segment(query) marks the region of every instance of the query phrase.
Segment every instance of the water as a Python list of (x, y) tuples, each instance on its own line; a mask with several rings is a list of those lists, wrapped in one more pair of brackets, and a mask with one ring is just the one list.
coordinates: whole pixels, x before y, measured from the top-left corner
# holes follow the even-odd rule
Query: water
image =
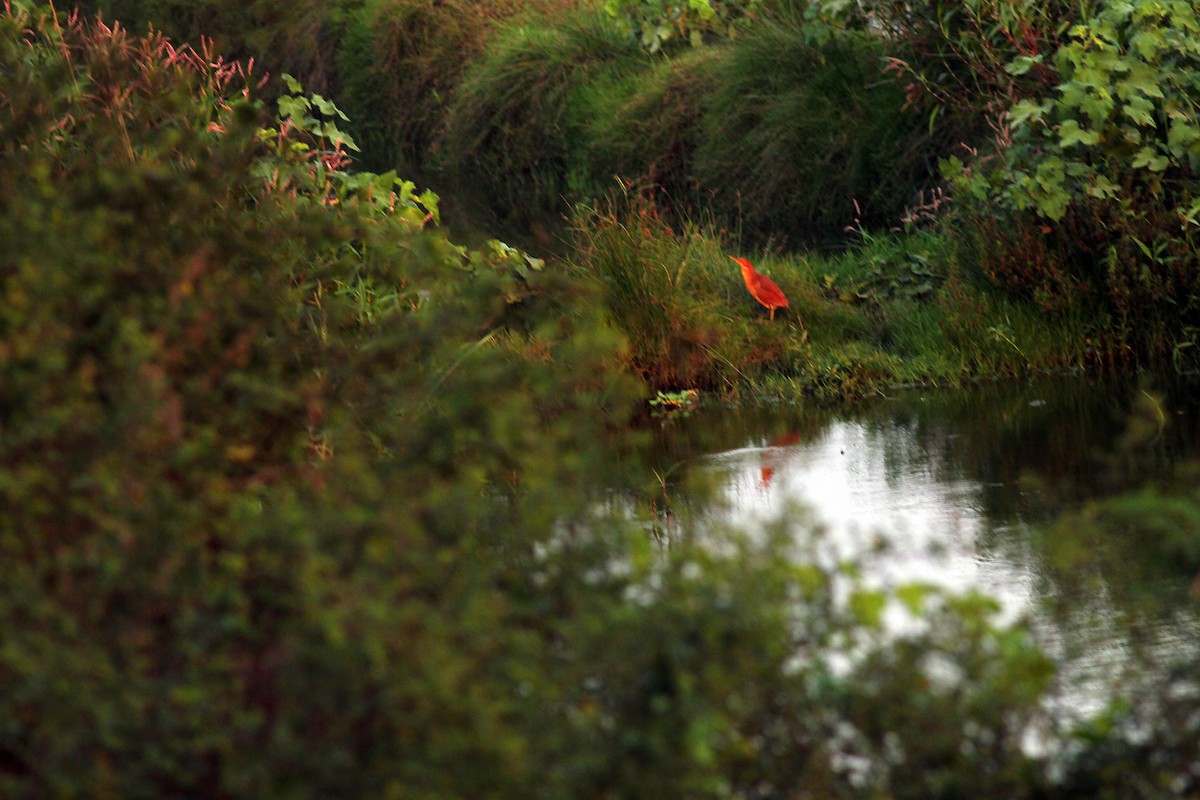
[[(1015, 385), (989, 385), (966, 391), (909, 391), (846, 414), (825, 414), (800, 407), (745, 410), (710, 409), (660, 422), (655, 435), (656, 472), (666, 477), (664, 495), (686, 503), (688, 477), (702, 476), (718, 487), (708, 518), (754, 529), (802, 504), (825, 532), (820, 542), (832, 558), (860, 561), (867, 584), (931, 583), (957, 592), (977, 590), (1001, 601), (1002, 621), (1028, 617), (1042, 646), (1059, 660), (1067, 705), (1080, 714), (1097, 710), (1114, 685), (1138, 670), (1158, 671), (1196, 652), (1199, 578), (1189, 573), (1187, 558), (1144, 534), (1136, 511), (1114, 530), (1097, 531), (1078, 516), (1089, 505), (1150, 484), (1165, 486), (1180, 483), (1179, 473), (1200, 456), (1200, 414), (1191, 385), (1062, 378)], [(793, 525), (795, 538), (811, 537), (814, 525), (807, 519)], [(1200, 557), (1200, 531), (1191, 531), (1192, 553)]]

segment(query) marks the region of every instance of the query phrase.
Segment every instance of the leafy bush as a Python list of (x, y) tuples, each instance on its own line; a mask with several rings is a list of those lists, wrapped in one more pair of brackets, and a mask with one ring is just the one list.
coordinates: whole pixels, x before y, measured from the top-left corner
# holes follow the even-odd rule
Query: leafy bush
[(334, 92), (340, 81), (337, 55), (346, 13), (357, 5), (357, 0), (304, 0), (300, 2), (281, 4), (265, 0), (253, 0), (234, 4), (217, 0), (83, 0), (73, 4), (86, 14), (99, 14), (111, 23), (118, 22), (127, 29), (139, 33), (150, 28), (163, 33), (177, 42), (185, 42), (199, 48), (205, 38), (211, 42), (215, 51), (234, 61), (253, 61), (266, 65), (271, 72), (287, 72), (300, 76), (305, 84), (321, 92)]
[(948, 144), (978, 144), (981, 137), (992, 135), (1006, 109), (1019, 99), (1049, 90), (1056, 83), (1053, 70), (1040, 66), (1018, 74), (1007, 68), (1015, 58), (1036, 60), (1055, 51), (1068, 24), (1086, 14), (1091, 0), (968, 0), (962, 3), (933, 0), (899, 3), (888, 0), (853, 2), (842, 0), (815, 0), (803, 4), (803, 17), (815, 38), (838, 38), (850, 32), (878, 37), (887, 49), (889, 70), (906, 80), (907, 102), (930, 114)]
[[(0, 238), (9, 243), (0, 259), (0, 432), (0, 559), (1, 679), (0, 793), (7, 797), (124, 796), (363, 796), (401, 785), (429, 797), (451, 776), (464, 795), (513, 777), (506, 763), (519, 743), (506, 699), (514, 678), (546, 648), (516, 633), (503, 646), (515, 662), (488, 655), (502, 577), (527, 550), (521, 524), (545, 533), (573, 504), (568, 475), (589, 462), (574, 436), (599, 441), (606, 408), (624, 409), (620, 384), (601, 378), (616, 350), (574, 287), (503, 250), (470, 256), (421, 226), (427, 210), (390, 176), (347, 176), (334, 140), (310, 137), (319, 111), (292, 99), (275, 130), (240, 95), (239, 73), (159, 38), (136, 39), (92, 23), (68, 22), (39, 9), (1, 15)], [(466, 688), (483, 672), (493, 675), (486, 701)], [(516, 511), (553, 495), (542, 516)], [(480, 558), (486, 550), (511, 551), (512, 560)], [(443, 769), (478, 757), (477, 771)]]
[(752, 18), (762, 0), (687, 0), (681, 3), (674, 0), (605, 0), (604, 7), (607, 14), (624, 22), (633, 40), (650, 53), (674, 51), (676, 42), (686, 42), (694, 47), (713, 37), (731, 37), (746, 18)]
[[(1119, 3), (1101, 3), (1096, 15), (1071, 27), (1067, 40), (1053, 54), (1053, 70), (1059, 81), (1052, 94), (1015, 103), (1008, 112), (1014, 141), (1006, 151), (1005, 171), (992, 197), (1004, 207), (1021, 210), (1033, 208), (1050, 219), (1060, 219), (1071, 201), (1086, 197), (1109, 200), (1143, 191), (1178, 211), (1184, 222), (1200, 214), (1200, 199), (1192, 200), (1196, 172), (1200, 162), (1200, 127), (1196, 121), (1200, 92), (1200, 48), (1195, 39), (1200, 30), (1200, 16), (1192, 3)], [(1043, 65), (1047, 54), (1016, 58), (1007, 68), (1018, 76)]]
[(968, 168), (956, 160), (948, 165), (965, 200), (986, 206), (977, 213), (997, 216), (992, 228), (1004, 230), (1001, 249), (985, 258), (985, 267), (1007, 288), (1030, 293), (1049, 309), (1083, 301), (1102, 306), (1113, 316), (1115, 328), (1140, 352), (1158, 351), (1190, 341), (1200, 312), (1200, 286), (1196, 279), (1197, 164), (1200, 157), (1200, 128), (1195, 123), (1200, 54), (1193, 41), (1200, 19), (1191, 3), (1100, 3), (1095, 12), (1071, 27), (1063, 44), (1053, 53), (1016, 57), (1007, 68), (1018, 76), (1040, 68), (1054, 74), (1056, 86), (1012, 105), (1007, 120), (1012, 134), (997, 157), (981, 159)]

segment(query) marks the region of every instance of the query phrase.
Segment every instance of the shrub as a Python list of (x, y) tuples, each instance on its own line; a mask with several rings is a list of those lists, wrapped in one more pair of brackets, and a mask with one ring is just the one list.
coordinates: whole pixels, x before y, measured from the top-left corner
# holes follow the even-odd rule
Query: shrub
[[(260, 134), (268, 121), (239, 97), (238, 72), (157, 37), (136, 40), (97, 24), (63, 20), (42, 9), (1, 14), (0, 237), (9, 244), (0, 257), (0, 506), (0, 619), (4, 628), (0, 795), (16, 798), (80, 796), (366, 796), (402, 786), (418, 795), (473, 794), (529, 778), (509, 760), (528, 740), (505, 697), (547, 648), (518, 621), (545, 598), (510, 583), (536, 529), (546, 533), (579, 500), (566, 475), (593, 462), (572, 444), (570, 458), (541, 448), (583, 435), (594, 442), (624, 395), (602, 364), (616, 352), (576, 288), (501, 249), (469, 257), (420, 223), (426, 210), (390, 177), (339, 174), (339, 148), (305, 130), (330, 130), (293, 97), (282, 124)], [(560, 423), (578, 401), (588, 412), (567, 426)], [(496, 612), (517, 626), (497, 640)]]
[(1200, 286), (1196, 281), (1196, 229), (1191, 220), (1197, 201), (1196, 161), (1200, 152), (1200, 130), (1194, 123), (1195, 94), (1200, 90), (1192, 32), (1200, 29), (1200, 20), (1191, 4), (1100, 3), (1094, 14), (1074, 25), (1055, 53), (1014, 58), (1008, 69), (1018, 75), (1037, 69), (1053, 71), (1057, 86), (1010, 106), (1011, 139), (996, 157), (981, 159), (968, 168), (955, 160), (948, 166), (965, 200), (988, 205), (980, 213), (996, 216), (994, 227), (1009, 231), (1000, 241), (1014, 243), (985, 258), (985, 266), (1005, 287), (1033, 292), (1046, 307), (1070, 304), (1080, 292), (1107, 310), (1118, 333), (1140, 352), (1167, 352), (1174, 344), (1190, 342), (1200, 309)]
[(356, 0), (329, 2), (314, 0), (283, 4), (261, 0), (233, 4), (217, 0), (83, 0), (75, 4), (84, 14), (100, 14), (110, 22), (119, 22), (127, 29), (138, 32), (151, 28), (161, 32), (177, 42), (185, 42), (197, 47), (206, 39), (212, 42), (214, 50), (232, 61), (256, 61), (274, 72), (287, 72), (299, 76), (310, 88), (327, 93), (334, 91), (339, 83), (337, 52), (347, 11), (356, 4)]
[(650, 53), (677, 51), (677, 43), (686, 42), (694, 47), (712, 39), (732, 36), (738, 26), (754, 15), (762, 0), (688, 0), (684, 2), (669, 0), (605, 0), (604, 9), (611, 17), (621, 20), (635, 42)]

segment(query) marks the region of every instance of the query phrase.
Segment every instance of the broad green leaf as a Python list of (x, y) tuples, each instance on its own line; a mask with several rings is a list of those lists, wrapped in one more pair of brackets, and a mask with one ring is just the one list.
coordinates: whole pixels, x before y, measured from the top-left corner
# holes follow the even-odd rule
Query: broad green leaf
[(1167, 158), (1156, 152), (1156, 150), (1150, 146), (1145, 146), (1136, 153), (1131, 166), (1135, 169), (1146, 168), (1153, 172), (1160, 172), (1166, 168), (1169, 162)]
[(1043, 59), (1043, 55), (1039, 54), (1035, 56), (1019, 56), (1007, 65), (1006, 64), (1005, 70), (1012, 75), (1017, 76), (1026, 74), (1034, 65), (1042, 63)]
[(1151, 127), (1155, 125), (1154, 113), (1154, 106), (1150, 101), (1143, 97), (1135, 97), (1123, 106), (1123, 110), (1125, 115), (1139, 125), (1143, 127)]
[(416, 198), (420, 203), (432, 217), (435, 223), (440, 224), (440, 214), (439, 207), (440, 197), (432, 190), (426, 189)]
[(1183, 158), (1187, 153), (1190, 146), (1200, 141), (1200, 128), (1194, 119), (1190, 120), (1177, 117), (1171, 121), (1167, 139), (1167, 144), (1171, 153), (1178, 158)]
[(1010, 111), (1009, 118), (1012, 125), (1019, 126), (1025, 125), (1031, 121), (1041, 121), (1049, 110), (1050, 102), (1038, 103), (1028, 100), (1019, 101)]
[(1073, 119), (1068, 119), (1059, 127), (1059, 135), (1060, 145), (1065, 148), (1075, 144), (1081, 144), (1090, 146), (1098, 143), (1101, 137), (1098, 131), (1082, 129), (1077, 121)]
[(278, 98), (277, 105), (280, 113), (283, 117), (294, 121), (298, 119), (303, 118), (311, 106), (307, 98), (300, 96), (291, 96), (285, 95)]
[(869, 627), (878, 628), (882, 622), (882, 618), (887, 602), (887, 596), (882, 592), (871, 590), (860, 590), (851, 594), (849, 602), (850, 610), (860, 622)]
[(1111, 198), (1116, 196), (1119, 191), (1119, 187), (1106, 177), (1102, 175), (1096, 174), (1093, 178), (1091, 183), (1086, 190), (1089, 195), (1099, 198)]
[(930, 584), (909, 584), (899, 587), (896, 591), (896, 596), (914, 616), (923, 614), (926, 598), (936, 590)]

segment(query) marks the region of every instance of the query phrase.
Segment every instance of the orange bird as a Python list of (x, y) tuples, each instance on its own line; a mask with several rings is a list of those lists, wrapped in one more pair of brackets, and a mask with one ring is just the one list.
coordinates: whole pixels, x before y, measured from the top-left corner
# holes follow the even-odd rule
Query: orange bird
[(761, 304), (768, 308), (770, 312), (770, 319), (773, 320), (774, 311), (778, 308), (785, 308), (789, 305), (786, 297), (782, 291), (770, 278), (757, 272), (753, 266), (747, 259), (730, 256), (732, 260), (740, 266), (746, 286), (752, 296)]

